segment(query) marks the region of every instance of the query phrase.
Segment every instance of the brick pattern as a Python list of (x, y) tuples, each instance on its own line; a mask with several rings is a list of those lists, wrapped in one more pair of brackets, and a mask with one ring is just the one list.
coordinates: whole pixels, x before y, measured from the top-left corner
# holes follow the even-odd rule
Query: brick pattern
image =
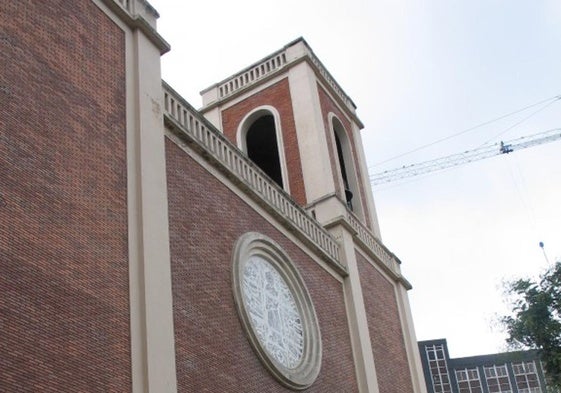
[(403, 330), (400, 322), (396, 296), (394, 286), (361, 255), (357, 253), (357, 258), (368, 322), (374, 358), (380, 391), (386, 393), (409, 393), (413, 391), (410, 371), (404, 341)]
[(234, 303), (231, 279), (233, 245), (241, 235), (249, 231), (257, 231), (270, 237), (280, 244), (297, 266), (311, 294), (319, 320), (322, 335), (323, 351), (322, 369), (319, 378), (306, 392), (341, 393), (358, 392), (346, 315), (342, 285), (313, 261), (299, 248), (235, 194), (187, 155), (171, 141), (166, 140), (169, 206), (176, 358), (179, 392), (272, 392), (290, 392), (272, 377), (253, 352), (240, 323)]
[(329, 113), (334, 113), (341, 122), (346, 132), (351, 145), (351, 149), (358, 182), (361, 201), (367, 226), (371, 229), (370, 216), (368, 210), (368, 206), (366, 202), (366, 194), (364, 188), (364, 184), (360, 180), (362, 177), (354, 140), (351, 132), (352, 128), (348, 119), (331, 98), (330, 98), (321, 85), (318, 84), (318, 89), (321, 107), (326, 133), (327, 140), (330, 146), (329, 150), (334, 183), (335, 183), (338, 194), (343, 195), (343, 191), (342, 186), (337, 179), (338, 170), (336, 170), (337, 150), (328, 117)]
[(127, 392), (131, 387), (129, 328), (125, 126), (124, 34), (90, 1), (57, 0), (2, 1), (0, 16), (0, 346), (0, 392)]
[(292, 107), (292, 102), (289, 89), (288, 78), (285, 78), (273, 85), (222, 111), (222, 123), (225, 136), (231, 141), (236, 144), (236, 134), (239, 126), (244, 117), (254, 109), (264, 105), (269, 105), (274, 107), (279, 113), (281, 124), (284, 148), (284, 154), (287, 166), (291, 196), (301, 205), (306, 204), (306, 197), (305, 186), (302, 173), (301, 159), (299, 151), (297, 136)]

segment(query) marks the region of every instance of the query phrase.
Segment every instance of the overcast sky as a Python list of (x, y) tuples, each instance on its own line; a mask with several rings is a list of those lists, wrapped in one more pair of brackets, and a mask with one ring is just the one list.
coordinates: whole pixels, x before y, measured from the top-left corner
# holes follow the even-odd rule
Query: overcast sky
[[(163, 78), (195, 107), (201, 107), (199, 91), (257, 61), (302, 35), (357, 106), (358, 115), (366, 126), (362, 132), (370, 173), (476, 148), (490, 141), (508, 140), (561, 127), (561, 101), (548, 100), (561, 94), (561, 0), (376, 0), (192, 1), (150, 0), (160, 14), (159, 31), (173, 48), (162, 60)], [(452, 357), (498, 352), (505, 349), (504, 335), (496, 325), (497, 316), (506, 312), (501, 287), (502, 280), (536, 274), (548, 265), (538, 244), (542, 240), (549, 260), (561, 257), (561, 140), (433, 174), (373, 188), (384, 243), (403, 261), (402, 270), (415, 287), (409, 292), (418, 340), (447, 338)], [(400, 158), (379, 164), (396, 156), (543, 100), (542, 104)]]

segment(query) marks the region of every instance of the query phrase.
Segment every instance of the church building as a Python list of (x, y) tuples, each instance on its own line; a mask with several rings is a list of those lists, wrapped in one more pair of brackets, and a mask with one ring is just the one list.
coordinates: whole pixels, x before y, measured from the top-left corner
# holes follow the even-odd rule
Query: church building
[(161, 78), (160, 57), (171, 48), (156, 28), (157, 12), (146, 0), (3, 1), (0, 17), (0, 392), (132, 392), (136, 393), (217, 392), (427, 393), (408, 300), (409, 281), (401, 274), (399, 259), (382, 243), (360, 135), (362, 125), (353, 102), (302, 37), (202, 91), (203, 107), (197, 111)]

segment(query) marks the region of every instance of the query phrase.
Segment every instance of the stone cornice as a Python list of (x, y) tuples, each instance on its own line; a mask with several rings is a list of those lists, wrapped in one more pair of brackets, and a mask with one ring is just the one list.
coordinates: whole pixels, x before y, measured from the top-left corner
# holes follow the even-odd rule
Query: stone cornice
[(346, 113), (363, 129), (362, 123), (355, 112), (356, 106), (352, 100), (339, 85), (303, 38), (298, 38), (277, 51), (233, 75), (201, 91), (205, 105), (199, 110), (204, 113), (235, 98), (283, 73), (302, 62), (307, 62), (322, 85), (337, 102)]
[(159, 50), (161, 55), (165, 54), (170, 50), (170, 46), (156, 30), (156, 20), (159, 16), (156, 10), (145, 0), (100, 0), (112, 11), (128, 26), (133, 30), (137, 29), (143, 32), (146, 36)]
[(337, 226), (341, 226), (353, 236), (355, 243), (372, 261), (376, 261), (378, 266), (394, 280), (401, 283), (407, 290), (412, 289), (412, 285), (402, 275), (399, 268), (400, 260), (377, 239), (355, 218), (350, 215), (346, 217), (340, 216), (323, 225), (328, 230)]

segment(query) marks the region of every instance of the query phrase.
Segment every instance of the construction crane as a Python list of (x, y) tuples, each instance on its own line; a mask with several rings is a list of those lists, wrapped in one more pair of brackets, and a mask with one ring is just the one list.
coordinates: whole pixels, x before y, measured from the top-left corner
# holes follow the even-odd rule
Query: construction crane
[(428, 173), (472, 162), (502, 154), (508, 154), (514, 151), (555, 141), (561, 138), (561, 128), (556, 128), (551, 130), (505, 142), (501, 142), (490, 145), (482, 146), (478, 148), (436, 159), (409, 165), (373, 174), (369, 177), (372, 186)]

